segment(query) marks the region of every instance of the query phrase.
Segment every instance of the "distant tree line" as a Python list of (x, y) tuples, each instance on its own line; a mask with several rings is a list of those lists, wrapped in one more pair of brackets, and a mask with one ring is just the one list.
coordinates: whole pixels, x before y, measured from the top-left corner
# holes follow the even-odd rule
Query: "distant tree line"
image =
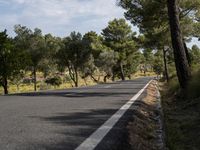
[(145, 61), (144, 56), (140, 49), (137, 38), (136, 33), (131, 31), (131, 26), (123, 19), (114, 19), (108, 23), (108, 26), (102, 30), (102, 34), (100, 35), (93, 31), (91, 31), (82, 35), (78, 32), (72, 32), (69, 36), (62, 38), (54, 36), (50, 34), (43, 35), (42, 31), (37, 28), (33, 30), (21, 25), (15, 25), (14, 29), (16, 36), (12, 38), (7, 36), (7, 31), (0, 32), (0, 84), (3, 88), (5, 94), (8, 94), (8, 85), (11, 81), (16, 84), (20, 83), (22, 78), (24, 77), (27, 71), (31, 72), (35, 91), (37, 90), (37, 72), (42, 72), (47, 84), (58, 86), (61, 82), (58, 76), (56, 76), (56, 72), (67, 72), (70, 79), (73, 83), (73, 86), (78, 87), (80, 77), (83, 79), (89, 77), (96, 82), (99, 83), (99, 75), (104, 77), (103, 81), (105, 82), (109, 79), (115, 80), (117, 78), (124, 80), (127, 78), (131, 78), (131, 75), (136, 72), (139, 65)]

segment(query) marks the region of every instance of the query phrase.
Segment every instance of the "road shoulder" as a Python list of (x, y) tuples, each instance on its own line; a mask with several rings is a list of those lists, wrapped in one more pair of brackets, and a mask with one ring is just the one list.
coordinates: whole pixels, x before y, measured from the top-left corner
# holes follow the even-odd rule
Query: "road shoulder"
[(164, 141), (163, 121), (161, 104), (160, 99), (160, 95), (157, 83), (154, 79), (149, 86), (147, 88), (146, 92), (146, 96), (142, 99), (135, 102), (134, 105), (133, 121), (129, 122), (128, 127), (127, 125), (129, 143), (130, 145), (130, 149), (139, 150), (163, 150), (165, 146)]

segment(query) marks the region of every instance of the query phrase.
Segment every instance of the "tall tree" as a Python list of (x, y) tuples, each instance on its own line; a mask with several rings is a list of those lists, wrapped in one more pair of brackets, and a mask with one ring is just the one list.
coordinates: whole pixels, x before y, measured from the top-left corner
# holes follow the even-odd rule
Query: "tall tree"
[(75, 86), (78, 87), (79, 81), (79, 72), (84, 64), (89, 59), (90, 53), (88, 49), (84, 49), (83, 46), (82, 40), (82, 36), (80, 33), (72, 32), (70, 35), (63, 40), (63, 47), (58, 51), (57, 55), (58, 65), (65, 67), (67, 67), (68, 71), (69, 71), (69, 75)]
[[(90, 64), (90, 68), (88, 65), (88, 67), (84, 66), (87, 68), (88, 72), (91, 77), (95, 82), (99, 82), (100, 76), (104, 75), (104, 82), (107, 82), (107, 78), (108, 80), (112, 75), (113, 77), (113, 68), (116, 66), (119, 56), (118, 52), (113, 51), (111, 48), (105, 45), (104, 40), (102, 36), (96, 34), (96, 33), (92, 31), (87, 33), (83, 36), (83, 43), (85, 48), (90, 50), (91, 54), (92, 61), (88, 61), (91, 62), (86, 64)], [(95, 78), (93, 74), (93, 73), (98, 74), (98, 78)]]
[[(162, 54), (164, 71), (163, 70), (164, 76), (164, 78), (168, 83), (169, 79), (168, 67), (168, 63), (167, 54), (168, 56), (170, 49), (171, 51), (170, 36), (170, 32), (168, 32), (168, 30), (163, 27), (161, 28), (160, 26), (160, 30), (157, 28), (152, 29), (154, 30), (149, 30), (148, 32), (143, 35), (143, 39), (141, 43), (142, 46), (141, 47), (154, 49), (155, 51), (160, 51), (164, 54)], [(155, 55), (155, 57), (159, 57), (161, 55)], [(160, 60), (160, 58), (156, 59), (159, 60)], [(157, 53), (161, 54), (159, 52)], [(160, 40), (157, 40), (158, 39)]]
[(162, 51), (158, 50), (154, 55), (154, 56), (152, 64), (154, 71), (157, 75), (161, 75), (162, 74), (164, 70), (163, 69), (163, 64), (162, 55), (163, 55)]
[(85, 33), (82, 40), (83, 44), (84, 51), (88, 51), (88, 53), (90, 56), (88, 60), (84, 65), (82, 70), (83, 76), (83, 77), (87, 77), (90, 76), (95, 82), (99, 82), (99, 80), (95, 78), (94, 74), (100, 73), (99, 72), (99, 70), (97, 66), (97, 59), (98, 59), (101, 52), (105, 49), (103, 44), (102, 41), (102, 37), (97, 34), (96, 32), (92, 31)]
[(173, 45), (174, 53), (175, 63), (177, 71), (177, 75), (179, 80), (180, 85), (182, 88), (186, 88), (191, 75), (189, 66), (186, 54), (186, 50), (184, 46), (183, 39), (180, 27), (179, 16), (179, 12), (178, 1), (176, 0), (167, 0), (168, 8), (169, 22), (171, 31), (172, 47)]
[[(162, 33), (166, 31), (168, 30), (161, 31), (160, 26), (162, 28), (169, 29), (168, 24), (169, 19), (168, 14), (168, 10), (169, 6), (166, 0), (147, 0), (149, 1), (141, 0), (134, 0), (136, 1), (128, 0), (118, 0), (119, 5), (123, 7), (123, 8), (127, 10), (125, 13), (125, 17), (129, 20), (135, 25), (139, 27), (141, 33), (147, 33), (150, 31), (160, 30), (161, 32)], [(182, 20), (179, 23), (179, 31), (183, 31), (180, 33), (182, 34), (179, 41), (182, 43), (184, 52), (181, 52), (186, 56), (186, 60), (187, 60), (185, 63), (189, 60), (188, 57), (188, 50), (185, 43), (186, 38), (187, 38), (192, 35), (192, 30), (187, 30), (191, 28), (192, 28), (194, 22), (195, 22), (194, 18), (198, 18), (196, 17), (199, 11), (200, 2), (199, 0), (195, 0), (191, 2), (190, 0), (182, 0), (175, 4), (176, 13), (175, 17)], [(183, 67), (184, 66), (188, 66), (187, 64), (184, 64), (179, 63), (179, 65), (176, 65), (177, 74), (179, 74), (179, 78), (181, 78), (180, 71), (184, 68), (187, 70), (184, 70), (189, 74), (189, 69), (186, 69), (187, 67)], [(180, 79), (180, 84), (183, 89), (185, 86), (183, 82), (182, 84), (182, 79)], [(167, 1), (171, 4), (175, 2), (173, 1)], [(165, 46), (169, 46), (171, 45), (167, 45)], [(183, 79), (186, 80), (188, 79)]]
[(34, 89), (36, 92), (37, 88), (37, 72), (39, 68), (39, 64), (42, 59), (44, 58), (45, 52), (45, 39), (43, 35), (41, 30), (37, 28), (33, 29), (35, 30), (33, 31), (24, 26), (18, 25), (16, 25), (15, 28), (15, 32), (17, 35), (15, 38), (15, 40), (17, 44), (18, 47), (23, 50), (26, 50), (27, 54), (28, 54), (30, 59), (30, 63), (29, 66), (32, 71), (33, 75), (34, 83)]
[(104, 82), (107, 82), (107, 78), (108, 80), (112, 75), (113, 77), (113, 68), (116, 64), (117, 63), (118, 53), (108, 48), (106, 49), (104, 49), (104, 51), (100, 53), (98, 59), (97, 57), (96, 64), (97, 66), (100, 70), (101, 71), (105, 73), (104, 78)]
[(124, 66), (125, 66), (127, 60), (127, 56), (137, 51), (135, 47), (136, 47), (136, 45), (133, 39), (133, 38), (135, 35), (136, 34), (132, 32), (131, 27), (128, 23), (126, 23), (125, 19), (114, 19), (114, 20), (109, 22), (107, 27), (104, 30), (103, 28), (102, 34), (104, 38), (105, 42), (105, 45), (109, 47), (113, 50), (118, 53), (119, 57), (117, 62), (117, 66), (116, 66), (120, 72), (120, 76), (122, 80), (125, 80)]
[(12, 78), (13, 78), (19, 74), (20, 74), (20, 70), (23, 69), (25, 62), (26, 64), (25, 53), (16, 47), (15, 47), (13, 39), (9, 38), (5, 30), (4, 32), (0, 32), (0, 86), (3, 86), (4, 90), (4, 94), (8, 94), (8, 80)]
[(143, 62), (141, 61), (143, 57), (141, 52), (136, 52), (129, 55), (127, 55), (127, 59), (126, 63), (124, 67), (125, 76), (129, 78), (130, 80), (131, 78), (131, 76), (135, 73), (137, 72), (138, 66)]
[(39, 62), (39, 66), (38, 67), (41, 72), (43, 72), (44, 78), (45, 78), (50, 75), (54, 74), (57, 70), (57, 69), (54, 57), (56, 53), (60, 49), (62, 40), (60, 39), (62, 38), (55, 37), (50, 34), (48, 34), (44, 36), (44, 44), (45, 42), (44, 49), (44, 54), (43, 59)]

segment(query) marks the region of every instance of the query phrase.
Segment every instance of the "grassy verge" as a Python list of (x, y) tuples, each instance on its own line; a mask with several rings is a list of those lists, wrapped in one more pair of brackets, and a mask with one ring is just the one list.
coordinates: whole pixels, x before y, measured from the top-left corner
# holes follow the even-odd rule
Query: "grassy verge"
[[(32, 92), (34, 91), (34, 87), (33, 83), (25, 84), (21, 83), (17, 89), (17, 86), (10, 83), (9, 82), (9, 86), (8, 90), (10, 94), (15, 93), (28, 92)], [(40, 90), (49, 90), (60, 89), (64, 89), (71, 88), (73, 83), (71, 82), (67, 82), (55, 87), (55, 86), (48, 85), (43, 81), (39, 81), (37, 84), (37, 89)], [(95, 81), (90, 78), (86, 78), (84, 81), (82, 78), (79, 78), (79, 86), (89, 86), (97, 84)], [(155, 73), (153, 72), (147, 72), (146, 75), (143, 74), (145, 73), (137, 72), (131, 77), (133, 79), (145, 76), (151, 76), (155, 76)], [(100, 78), (99, 82), (102, 83), (103, 83), (103, 76), (100, 76)], [(3, 94), (3, 89), (0, 85), (0, 95)], [(40, 77), (44, 76), (40, 73), (38, 73), (36, 74)], [(108, 79), (107, 82), (112, 82), (111, 79)], [(27, 76), (30, 76), (30, 73), (28, 73)], [(98, 77), (99, 76), (95, 77), (98, 78)]]
[(166, 139), (166, 143), (169, 150), (200, 150), (200, 90), (199, 92), (200, 86), (200, 79), (199, 77), (200, 73), (196, 73), (195, 72), (187, 90), (181, 92), (179, 89), (178, 83), (176, 79), (173, 79), (169, 84), (165, 84), (161, 83), (162, 91), (161, 89), (162, 97), (162, 103), (164, 114), (165, 121)]
[(148, 87), (146, 93), (146, 97), (141, 100), (139, 100), (134, 103), (135, 107), (133, 115), (133, 121), (129, 123), (128, 127), (129, 137), (129, 142), (131, 146), (131, 150), (163, 150), (164, 148), (163, 137), (162, 133), (161, 112), (159, 108), (158, 90), (157, 90), (155, 81), (153, 81)]
[[(34, 90), (34, 84), (32, 83), (28, 84), (20, 84), (17, 90), (17, 86), (12, 84), (10, 84), (8, 89), (9, 91), (9, 93), (13, 93), (28, 92), (33, 92)], [(68, 82), (64, 83), (59, 86), (55, 86), (47, 85), (46, 83), (42, 82), (38, 82), (37, 85), (37, 90), (49, 90), (60, 89), (64, 89), (71, 88), (72, 86), (72, 84)], [(90, 80), (88, 82), (87, 80), (87, 84), (88, 86), (92, 85), (95, 85), (96, 83), (94, 81)], [(81, 80), (80, 81), (79, 85), (82, 86), (86, 86), (85, 82)], [(0, 95), (3, 94), (3, 89), (4, 88), (0, 87)]]

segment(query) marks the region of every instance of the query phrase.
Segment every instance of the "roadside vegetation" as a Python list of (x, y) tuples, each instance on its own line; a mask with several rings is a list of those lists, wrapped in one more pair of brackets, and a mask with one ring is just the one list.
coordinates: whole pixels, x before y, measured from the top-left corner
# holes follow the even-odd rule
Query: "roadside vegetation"
[[(60, 84), (55, 85), (57, 84), (53, 80), (57, 77), (47, 77), (46, 81), (45, 79), (44, 81), (43, 74), (44, 73), (38, 72), (37, 75), (38, 80), (37, 83), (37, 90), (48, 90), (63, 89), (72, 88), (74, 87), (73, 82), (69, 79), (64, 79), (68, 77), (67, 75), (63, 75), (58, 79), (62, 81), (59, 81)], [(32, 73), (27, 73), (27, 78), (25, 77), (18, 83), (16, 83), (10, 82), (8, 89), (9, 93), (19, 93), (30, 92), (34, 92), (34, 83), (32, 82), (32, 78), (30, 78), (31, 74)], [(90, 86), (98, 84), (93, 79), (89, 77), (85, 79), (82, 79), (80, 76), (79, 79), (79, 86)], [(156, 76), (156, 74), (154, 72), (150, 71), (147, 70), (146, 74), (145, 74), (142, 72), (138, 71), (130, 77), (133, 79), (148, 76)], [(104, 83), (104, 76), (97, 76), (95, 77), (99, 78), (99, 84)], [(0, 93), (3, 94), (4, 92), (4, 91), (2, 87), (0, 87)], [(112, 80), (111, 79), (107, 79), (106, 83), (112, 82)], [(116, 80), (121, 80), (118, 78), (116, 78)], [(128, 79), (127, 77), (126, 79)], [(52, 83), (49, 83), (50, 82)]]
[[(191, 79), (188, 83), (187, 88), (183, 90), (178, 83), (177, 77), (172, 74), (170, 76), (172, 77), (168, 83), (161, 81), (160, 83), (162, 98), (162, 103), (164, 114), (164, 118), (166, 138), (166, 143), (167, 147), (171, 150), (184, 150), (193, 149), (195, 150), (200, 149), (200, 131), (199, 133), (200, 125), (200, 91), (199, 93), (200, 86), (200, 73), (199, 66), (200, 66), (199, 62), (196, 62), (196, 59), (192, 59), (191, 64), (192, 72)], [(196, 54), (197, 46), (193, 46), (191, 53), (191, 58), (198, 57)]]
[(128, 124), (128, 134), (129, 138), (130, 150), (163, 150), (165, 146), (162, 133), (163, 124), (162, 123), (162, 112), (160, 108), (160, 98), (158, 90), (157, 81), (153, 80), (147, 88), (145, 95), (141, 100), (137, 100), (134, 104), (132, 120)]
[(191, 149), (195, 150), (200, 149), (200, 131), (199, 133), (200, 127), (200, 95), (199, 90), (200, 84), (199, 75), (200, 77), (200, 72), (197, 72), (192, 75), (193, 78), (189, 83), (188, 89), (184, 91), (181, 91), (176, 78), (172, 79), (168, 84), (161, 82), (162, 104), (164, 113), (165, 123), (166, 137), (166, 141), (167, 147), (171, 150), (186, 150)]
[(32, 30), (25, 26), (17, 24), (14, 28), (16, 35), (15, 37), (8, 37), (7, 30), (0, 32), (0, 85), (4, 94), (11, 92), (16, 92), (35, 91), (45, 89), (74, 87), (118, 80), (124, 80), (143, 75), (152, 75), (153, 71), (160, 80), (161, 90), (162, 94), (164, 115), (164, 120), (166, 128), (166, 135), (167, 147), (171, 150), (196, 150), (200, 149), (200, 131), (200, 94), (199, 90), (200, 86), (200, 50), (198, 46), (194, 45), (190, 48), (187, 43), (195, 38), (200, 40), (200, 0), (148, 0), (117, 0), (117, 4), (125, 10), (125, 18), (140, 29), (138, 34), (132, 31), (130, 26), (125, 19), (116, 19), (109, 21), (107, 26), (102, 31), (100, 36), (95, 31), (91, 31), (82, 35), (78, 32), (74, 31), (69, 35), (63, 38), (54, 36), (50, 34), (44, 35), (40, 29), (36, 28)]
[[(200, 125), (200, 94), (199, 90), (200, 86), (200, 50), (198, 46), (194, 44), (190, 49), (187, 45), (187, 42), (192, 40), (192, 38), (200, 39), (200, 0), (189, 1), (191, 0), (148, 0), (138, 0), (134, 1), (130, 0), (118, 0), (120, 6), (125, 9), (125, 17), (133, 24), (138, 26), (141, 34), (141, 43), (145, 48), (153, 49), (158, 57), (154, 60), (157, 62), (158, 66), (155, 65), (158, 71), (162, 72), (162, 76), (160, 79), (160, 85), (162, 96), (162, 102), (164, 113), (164, 119), (166, 135), (166, 147), (171, 150), (196, 150), (200, 149), (200, 131), (199, 133)], [(159, 70), (160, 63), (162, 63), (161, 67)]]
[[(16, 35), (15, 37), (8, 37), (6, 30), (0, 33), (1, 46), (0, 49), (0, 84), (1, 88), (0, 91), (5, 94), (17, 92), (24, 92), (41, 90), (66, 88), (87, 85), (91, 85), (104, 82), (109, 82), (119, 80), (132, 79), (135, 73), (135, 78), (140, 74), (145, 76), (154, 74), (153, 71), (158, 69), (154, 67), (154, 61), (157, 57), (153, 50), (144, 48), (141, 52), (142, 46), (138, 43), (139, 37), (131, 30), (131, 26), (127, 23), (125, 19), (115, 19), (109, 22), (108, 22), (108, 26), (102, 30), (102, 34), (100, 35), (93, 31), (91, 31), (82, 35), (78, 32), (73, 31), (70, 35), (63, 38), (52, 36), (54, 35), (48, 34), (44, 35), (40, 29), (36, 28), (33, 30), (21, 25), (16, 25), (14, 28)], [(159, 75), (161, 72), (157, 71)]]

